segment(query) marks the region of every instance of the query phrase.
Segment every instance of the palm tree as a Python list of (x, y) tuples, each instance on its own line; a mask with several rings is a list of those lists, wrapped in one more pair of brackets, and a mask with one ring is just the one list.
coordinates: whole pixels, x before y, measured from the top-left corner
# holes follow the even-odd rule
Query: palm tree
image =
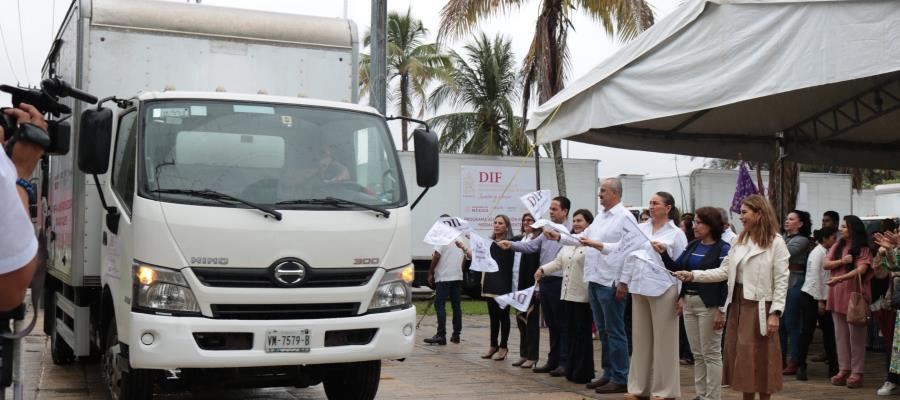
[(442, 151), (489, 155), (527, 155), (529, 151), (528, 141), (523, 132), (520, 118), (515, 116), (513, 104), (520, 94), (521, 85), (515, 71), (515, 62), (510, 41), (500, 36), (490, 39), (482, 32), (475, 40), (464, 47), (465, 56), (450, 52), (454, 67), (451, 80), (438, 86), (430, 97), (431, 107), (436, 110), (443, 105), (448, 105), (453, 109), (470, 109), (471, 111), (450, 113), (432, 118), (429, 122), (442, 131), (440, 142)]
[[(387, 78), (389, 87), (393, 87), (388, 96), (402, 116), (421, 118), (426, 107), (427, 96), (426, 89), (434, 79), (446, 79), (450, 73), (451, 63), (449, 57), (441, 52), (438, 43), (423, 43), (429, 32), (419, 19), (415, 19), (408, 8), (404, 16), (394, 11), (388, 13), (387, 24)], [(360, 64), (360, 93), (369, 91), (369, 74), (370, 56), (362, 53)], [(402, 151), (408, 150), (408, 127), (406, 121), (401, 121), (402, 135)], [(364, 43), (368, 47), (371, 42), (371, 33), (366, 33)]]
[[(566, 76), (566, 67), (569, 56), (566, 43), (568, 31), (572, 27), (571, 16), (579, 9), (599, 21), (608, 34), (618, 36), (620, 40), (630, 40), (653, 23), (653, 13), (645, 0), (540, 0), (540, 11), (531, 45), (522, 67), (524, 83), (522, 105), (525, 117), (532, 90), (536, 89), (539, 103), (543, 103), (563, 89)], [(449, 0), (442, 10), (439, 38), (460, 36), (470, 32), (480, 19), (520, 7), (524, 0)], [(560, 141), (552, 142), (559, 194), (566, 195), (565, 180)]]

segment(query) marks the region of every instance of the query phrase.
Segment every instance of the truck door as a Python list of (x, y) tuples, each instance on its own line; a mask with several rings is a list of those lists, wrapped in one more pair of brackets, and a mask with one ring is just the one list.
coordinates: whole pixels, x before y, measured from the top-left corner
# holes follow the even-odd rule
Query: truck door
[[(117, 232), (114, 233), (103, 223), (101, 260), (103, 268), (103, 284), (108, 286), (111, 292), (115, 309), (120, 313), (129, 309), (125, 298), (130, 297), (133, 248), (132, 206), (135, 194), (137, 127), (137, 110), (131, 109), (121, 115), (118, 122), (112, 159), (112, 167), (109, 177), (109, 188), (111, 193), (112, 205), (118, 208), (120, 217)], [(126, 332), (128, 327), (120, 324), (128, 318), (116, 318), (119, 323), (118, 332)], [(120, 334), (120, 340), (128, 340)]]

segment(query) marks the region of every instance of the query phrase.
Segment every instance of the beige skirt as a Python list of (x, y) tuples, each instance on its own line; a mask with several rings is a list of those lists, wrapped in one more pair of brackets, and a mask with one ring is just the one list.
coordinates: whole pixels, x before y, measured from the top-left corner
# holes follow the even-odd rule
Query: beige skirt
[[(782, 389), (782, 361), (779, 334), (771, 334), (762, 337), (759, 332), (758, 302), (744, 299), (741, 285), (736, 283), (729, 309), (726, 327), (723, 373), (723, 382), (736, 391), (746, 393), (774, 393)], [(766, 303), (766, 314), (772, 303)]]

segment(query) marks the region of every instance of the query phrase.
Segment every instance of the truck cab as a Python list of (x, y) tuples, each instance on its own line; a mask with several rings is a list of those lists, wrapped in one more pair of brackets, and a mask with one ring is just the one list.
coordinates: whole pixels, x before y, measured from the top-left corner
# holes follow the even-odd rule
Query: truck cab
[[(205, 385), (224, 387), (308, 386), (323, 383), (329, 398), (373, 399), (379, 385), (381, 360), (403, 359), (413, 351), (415, 309), (411, 304), (410, 199), (386, 119), (370, 107), (357, 105), (359, 45), (355, 24), (347, 20), (148, 0), (74, 0), (44, 65), (44, 77), (58, 77), (103, 99), (96, 105), (73, 104), (71, 153), (51, 156), (43, 173), (47, 275), (45, 332), (50, 336), (53, 362), (64, 365), (78, 358), (101, 360), (104, 377), (113, 399), (149, 399), (155, 391), (191, 389)], [(437, 184), (437, 137), (426, 129), (416, 129), (416, 181), (424, 188)]]

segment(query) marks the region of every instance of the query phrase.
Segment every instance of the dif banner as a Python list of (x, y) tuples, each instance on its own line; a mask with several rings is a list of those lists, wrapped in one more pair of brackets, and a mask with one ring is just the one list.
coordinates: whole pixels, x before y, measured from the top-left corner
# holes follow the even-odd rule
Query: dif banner
[(527, 212), (520, 199), (524, 195), (535, 190), (535, 174), (533, 166), (527, 164), (520, 167), (490, 166), (478, 166), (466, 165), (460, 166), (461, 198), (460, 208), (461, 212), (459, 216), (471, 223), (476, 231), (488, 238), (491, 236), (493, 219), (496, 215), (505, 214), (510, 217), (512, 225), (512, 231), (514, 235), (519, 234), (521, 229), (521, 217), (523, 213)]

